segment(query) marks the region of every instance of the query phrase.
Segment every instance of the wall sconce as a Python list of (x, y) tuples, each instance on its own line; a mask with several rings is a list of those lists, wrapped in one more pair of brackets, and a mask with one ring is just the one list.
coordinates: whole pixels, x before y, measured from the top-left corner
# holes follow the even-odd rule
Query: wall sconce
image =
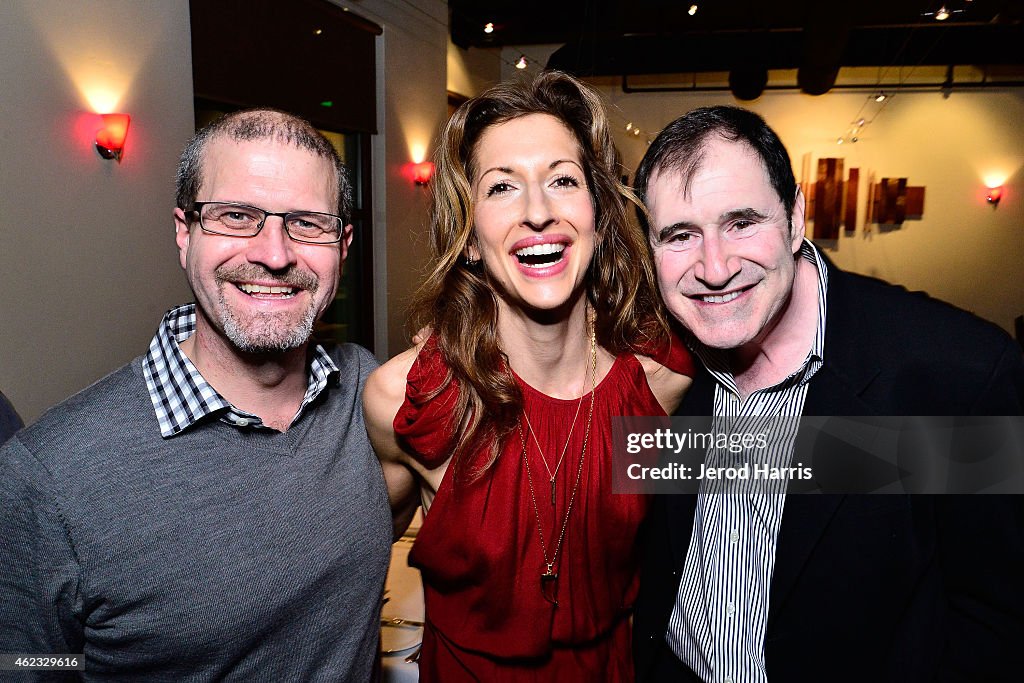
[(425, 161), (413, 165), (413, 179), (415, 184), (421, 186), (427, 185), (431, 180), (434, 170), (434, 163), (429, 161)]
[(102, 126), (96, 133), (95, 143), (97, 151), (103, 159), (114, 159), (120, 163), (127, 132), (130, 122), (130, 115), (121, 113), (101, 114)]
[(995, 208), (997, 207), (1001, 199), (1002, 193), (1002, 185), (997, 187), (989, 188), (985, 200)]

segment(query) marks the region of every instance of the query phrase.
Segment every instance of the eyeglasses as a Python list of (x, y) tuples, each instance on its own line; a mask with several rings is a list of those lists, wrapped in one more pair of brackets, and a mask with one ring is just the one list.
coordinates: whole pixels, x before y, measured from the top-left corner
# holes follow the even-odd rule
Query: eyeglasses
[(303, 243), (320, 244), (331, 244), (340, 242), (343, 236), (344, 221), (341, 217), (332, 214), (306, 211), (290, 212), (271, 212), (255, 207), (243, 204), (222, 202), (195, 202), (190, 213), (197, 214), (202, 230), (208, 233), (226, 236), (250, 238), (259, 234), (269, 216), (280, 217), (283, 221), (284, 230), (292, 240)]

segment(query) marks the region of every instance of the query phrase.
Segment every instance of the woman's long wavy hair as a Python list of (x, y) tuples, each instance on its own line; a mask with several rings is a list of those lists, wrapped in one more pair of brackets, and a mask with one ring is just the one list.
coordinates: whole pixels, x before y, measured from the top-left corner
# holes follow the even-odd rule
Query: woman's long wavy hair
[(486, 448), (487, 459), (470, 467), (473, 479), (495, 462), (504, 440), (516, 429), (523, 405), (522, 394), (509, 373), (498, 332), (498, 295), (482, 264), (468, 265), (464, 259), (474, 238), (472, 185), (477, 172), (475, 151), (486, 129), (529, 114), (551, 114), (573, 133), (596, 213), (596, 248), (585, 279), (586, 296), (595, 314), (595, 332), (599, 344), (613, 354), (648, 350), (666, 340), (667, 326), (657, 291), (649, 242), (628, 208), (639, 206), (634, 194), (619, 181), (620, 166), (601, 99), (595, 91), (567, 74), (549, 70), (538, 75), (532, 82), (505, 82), (464, 103), (445, 125), (436, 154), (430, 236), (434, 264), (411, 304), (410, 330), (431, 329), (450, 371), (437, 393), (456, 381), (459, 399), (451, 418), (454, 435), (452, 456), (456, 474), (467, 467), (471, 455)]

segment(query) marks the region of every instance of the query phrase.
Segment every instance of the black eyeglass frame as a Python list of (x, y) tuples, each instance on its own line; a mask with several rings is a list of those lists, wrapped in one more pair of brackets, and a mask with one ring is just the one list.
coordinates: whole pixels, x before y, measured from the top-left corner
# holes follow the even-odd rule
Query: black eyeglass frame
[[(198, 201), (192, 203), (192, 208), (187, 213), (195, 214), (201, 229), (206, 233), (224, 236), (242, 238), (252, 238), (257, 236), (262, 230), (268, 217), (273, 216), (282, 218), (282, 227), (291, 240), (304, 244), (325, 245), (338, 244), (344, 239), (346, 223), (343, 217), (331, 213), (310, 211), (271, 212), (259, 207), (235, 202), (213, 201)], [(221, 232), (207, 228), (203, 222), (202, 208), (208, 205), (218, 205), (236, 207), (252, 210), (260, 213), (264, 216), (259, 222), (255, 231), (251, 234), (240, 234), (236, 232)], [(298, 238), (291, 233), (288, 227), (288, 216), (303, 216), (305, 215), (329, 216), (338, 220), (341, 226), (338, 232), (338, 238), (331, 241), (315, 241)]]

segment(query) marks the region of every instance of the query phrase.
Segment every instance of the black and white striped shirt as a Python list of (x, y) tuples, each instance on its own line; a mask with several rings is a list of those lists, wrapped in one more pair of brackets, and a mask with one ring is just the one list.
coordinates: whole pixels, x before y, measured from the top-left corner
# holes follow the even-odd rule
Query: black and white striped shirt
[[(665, 638), (674, 653), (705, 681), (724, 683), (766, 682), (764, 644), (777, 539), (785, 501), (786, 479), (775, 482), (740, 480), (704, 480), (699, 489), (692, 535), (675, 604)], [(729, 365), (728, 352), (690, 344), (715, 379), (714, 414), (716, 432), (756, 433), (762, 423), (771, 422), (774, 433), (764, 458), (768, 466), (789, 467), (795, 438), (810, 379), (822, 366), (826, 315), (827, 273), (815, 247), (805, 239), (799, 254), (815, 266), (818, 276), (818, 317), (814, 342), (802, 366), (776, 385), (753, 392), (742, 400)], [(739, 465), (728, 451), (708, 451), (707, 466)]]
[[(235, 407), (218, 394), (181, 350), (179, 344), (195, 331), (196, 312), (194, 303), (173, 308), (166, 313), (142, 363), (144, 376), (163, 438), (172, 437), (209, 415), (216, 414), (220, 420), (237, 427), (266, 428), (260, 417)], [(330, 382), (338, 382), (339, 370), (328, 354), (320, 345), (315, 345), (310, 363), (307, 389), (301, 404), (292, 420), (292, 425), (301, 416), (306, 408)]]

